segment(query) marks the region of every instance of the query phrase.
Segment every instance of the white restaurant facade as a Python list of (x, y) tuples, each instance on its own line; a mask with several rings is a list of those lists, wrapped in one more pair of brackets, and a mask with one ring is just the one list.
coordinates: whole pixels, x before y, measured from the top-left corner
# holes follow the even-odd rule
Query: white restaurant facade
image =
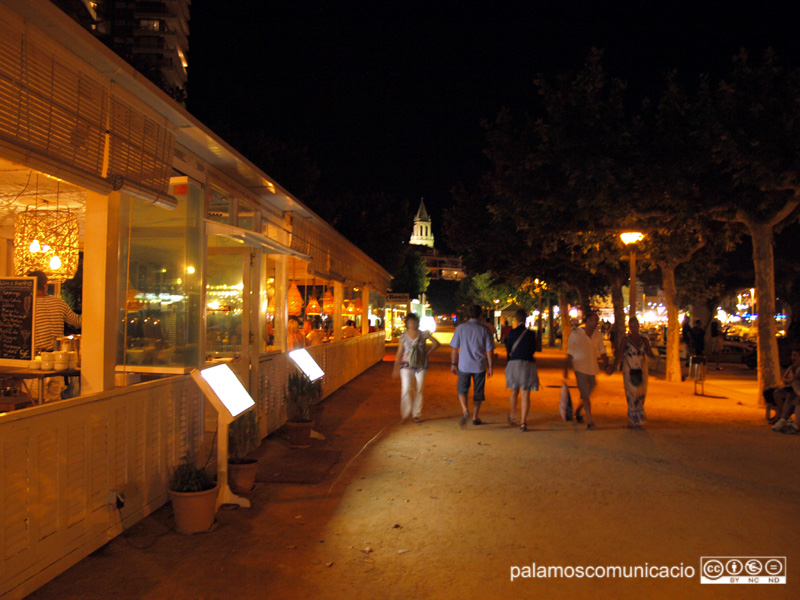
[(123, 531), (119, 512), (107, 502), (109, 490), (125, 491), (124, 521), (128, 527), (166, 502), (168, 472), (186, 453), (200, 453), (216, 418), (187, 373), (214, 360), (228, 360), (256, 401), (263, 437), (285, 422), (287, 294), (292, 283), (333, 292), (332, 341), (308, 349), (326, 372), (322, 390), (325, 397), (384, 357), (384, 331), (370, 332), (368, 318), (360, 318), (362, 335), (343, 341), (340, 328), (346, 300), (364, 314), (382, 315), (391, 275), (187, 112), (46, 0), (0, 0), (0, 276), (14, 276), (14, 221), (22, 211), (56, 205), (78, 216), (83, 267), (80, 395), (0, 414), (0, 597), (22, 598)]

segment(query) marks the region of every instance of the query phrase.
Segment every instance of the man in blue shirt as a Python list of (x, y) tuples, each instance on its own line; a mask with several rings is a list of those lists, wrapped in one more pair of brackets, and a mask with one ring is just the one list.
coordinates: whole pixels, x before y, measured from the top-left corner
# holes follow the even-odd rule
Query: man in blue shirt
[(493, 371), (492, 361), (493, 359), (494, 343), (490, 330), (481, 322), (482, 309), (476, 305), (471, 305), (468, 311), (470, 317), (469, 321), (457, 327), (451, 342), (451, 373), (458, 375), (457, 392), (462, 411), (460, 422), (461, 427), (465, 426), (469, 416), (467, 397), (471, 381), (474, 381), (473, 406), (473, 425), (479, 425), (483, 422), (478, 417), (481, 404), (485, 398), (484, 394), (485, 380), (487, 375), (491, 378)]

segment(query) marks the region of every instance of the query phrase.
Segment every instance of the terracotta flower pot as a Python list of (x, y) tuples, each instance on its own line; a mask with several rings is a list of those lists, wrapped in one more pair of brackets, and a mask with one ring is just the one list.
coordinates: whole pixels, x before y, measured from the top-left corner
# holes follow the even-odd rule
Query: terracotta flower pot
[(310, 447), (310, 436), (313, 422), (297, 422), (287, 421), (286, 426), (289, 438), (289, 444), (291, 448), (306, 448)]
[(247, 459), (242, 463), (228, 463), (228, 482), (232, 491), (237, 494), (247, 494), (253, 490), (255, 482), (258, 465), (257, 459)]
[(190, 535), (196, 533), (208, 531), (214, 523), (216, 508), (216, 502), (219, 489), (219, 484), (212, 489), (199, 492), (182, 493), (170, 490), (169, 493), (173, 508), (176, 531)]

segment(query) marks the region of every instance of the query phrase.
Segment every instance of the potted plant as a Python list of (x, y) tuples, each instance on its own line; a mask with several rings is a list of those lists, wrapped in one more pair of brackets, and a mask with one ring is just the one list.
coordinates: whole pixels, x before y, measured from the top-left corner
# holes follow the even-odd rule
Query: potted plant
[(228, 482), (233, 492), (237, 494), (248, 494), (254, 487), (258, 463), (257, 459), (247, 456), (260, 446), (259, 418), (254, 408), (232, 422), (229, 427), (228, 464)]
[(218, 486), (206, 472), (204, 468), (198, 467), (192, 455), (186, 455), (181, 461), (170, 473), (169, 482), (169, 492), (174, 514), (176, 530), (181, 533), (190, 534), (208, 531), (214, 523)]
[(310, 408), (321, 401), (321, 380), (311, 382), (300, 370), (290, 373), (288, 379), (286, 403), (287, 409), (287, 422), (286, 426), (289, 434), (290, 447), (297, 448), (306, 448), (310, 446), (310, 436), (313, 423), (310, 416)]

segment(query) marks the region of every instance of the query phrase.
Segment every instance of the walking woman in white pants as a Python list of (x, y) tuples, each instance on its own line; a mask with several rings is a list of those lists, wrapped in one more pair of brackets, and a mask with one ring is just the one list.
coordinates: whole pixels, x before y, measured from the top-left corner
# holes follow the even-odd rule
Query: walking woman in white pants
[[(392, 377), (401, 379), (401, 417), (404, 421), (411, 415), (416, 423), (421, 422), (421, 413), (423, 401), (424, 382), (428, 367), (428, 354), (438, 348), (440, 344), (430, 333), (419, 329), (419, 317), (411, 312), (405, 319), (406, 332), (401, 335), (394, 365)], [(430, 347), (426, 344), (431, 341)]]

